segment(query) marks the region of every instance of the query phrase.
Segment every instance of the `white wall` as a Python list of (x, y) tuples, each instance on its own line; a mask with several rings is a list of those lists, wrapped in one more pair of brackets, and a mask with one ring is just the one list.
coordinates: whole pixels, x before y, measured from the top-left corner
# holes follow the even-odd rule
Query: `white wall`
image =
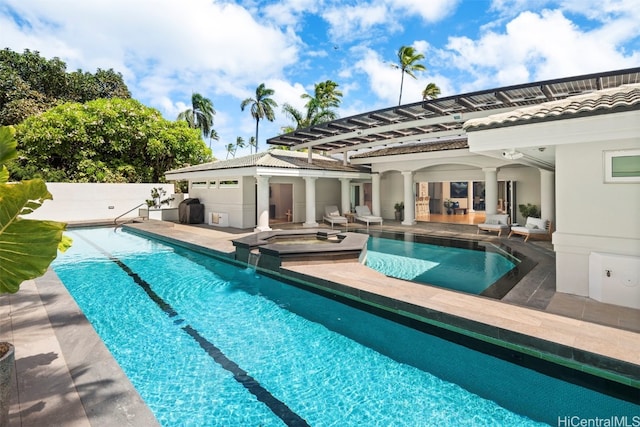
[(121, 217), (124, 218), (138, 217), (138, 211), (136, 207), (142, 203), (146, 207), (145, 201), (151, 198), (151, 190), (155, 187), (164, 188), (167, 193), (165, 197), (169, 197), (174, 191), (174, 185), (165, 183), (126, 184), (92, 183), (47, 183), (47, 187), (54, 199), (45, 201), (41, 207), (28, 216), (29, 219), (52, 220), (64, 222), (87, 222), (112, 220), (131, 209), (136, 208), (131, 212)]
[[(247, 212), (244, 211), (244, 191), (255, 192), (255, 179), (252, 178), (248, 180), (239, 177), (224, 177), (224, 180), (238, 180), (238, 186), (233, 188), (221, 188), (218, 183), (220, 179), (216, 179), (216, 185), (211, 185), (205, 188), (192, 187), (189, 192), (190, 198), (198, 198), (200, 202), (205, 205), (205, 223), (208, 223), (212, 212), (228, 214), (230, 227), (240, 228), (255, 227), (255, 218), (249, 221)], [(255, 198), (252, 198), (252, 203), (255, 213)], [(246, 221), (252, 222), (250, 225), (245, 225)]]
[(316, 222), (322, 222), (325, 210), (325, 206), (330, 205), (334, 205), (340, 208), (341, 204), (341, 184), (339, 179), (333, 179), (321, 178), (316, 180)]
[(557, 291), (587, 296), (604, 302), (636, 308), (640, 308), (640, 268), (640, 183), (603, 183), (603, 151), (633, 148), (640, 148), (640, 138), (612, 140), (575, 145), (556, 146), (556, 180), (557, 232), (552, 236), (556, 253)]

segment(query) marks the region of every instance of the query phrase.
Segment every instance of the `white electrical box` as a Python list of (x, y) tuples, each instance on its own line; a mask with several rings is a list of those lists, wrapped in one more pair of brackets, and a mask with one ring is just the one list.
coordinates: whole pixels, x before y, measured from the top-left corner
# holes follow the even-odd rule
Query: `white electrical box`
[(229, 225), (228, 213), (215, 212), (211, 212), (213, 213), (210, 213), (208, 225), (223, 227), (228, 227)]
[(639, 309), (640, 309), (640, 257), (634, 257), (632, 256), (592, 252), (589, 257), (589, 296), (594, 299), (602, 302)]

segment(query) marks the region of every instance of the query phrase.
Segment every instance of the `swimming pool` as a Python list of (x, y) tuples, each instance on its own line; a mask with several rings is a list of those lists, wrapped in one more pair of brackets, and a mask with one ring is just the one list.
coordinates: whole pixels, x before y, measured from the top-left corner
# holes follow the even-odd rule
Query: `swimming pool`
[(367, 246), (367, 254), (366, 265), (388, 276), (473, 294), (480, 294), (497, 298), (503, 297), (532, 266), (530, 261), (520, 254), (517, 256), (492, 243), (458, 239), (450, 239), (404, 233), (369, 231), (370, 236)]
[(52, 266), (162, 425), (212, 425), (235, 426), (258, 425), (489, 425), (536, 425), (535, 420), (556, 424), (557, 416), (579, 414), (584, 417), (633, 414), (635, 405), (566, 383), (463, 347), (326, 298), (203, 255), (111, 229), (70, 230), (75, 246), (56, 260)]

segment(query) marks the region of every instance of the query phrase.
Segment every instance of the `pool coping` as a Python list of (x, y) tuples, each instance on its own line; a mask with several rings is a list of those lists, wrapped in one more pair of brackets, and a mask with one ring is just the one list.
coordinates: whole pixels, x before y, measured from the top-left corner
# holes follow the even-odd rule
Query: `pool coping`
[[(635, 393), (637, 397), (636, 403), (640, 401), (640, 377), (638, 377), (640, 366), (585, 350), (526, 334), (503, 327), (492, 325), (458, 315), (449, 313), (422, 305), (415, 304), (401, 298), (396, 298), (328, 280), (304, 273), (295, 267), (282, 269), (288, 271), (278, 277), (286, 281), (294, 280), (303, 287), (311, 287), (332, 293), (345, 299), (350, 299), (376, 309), (420, 322), (512, 351), (510, 358), (500, 357), (505, 360), (528, 367), (516, 353), (526, 355), (571, 369), (577, 372), (594, 376), (624, 387), (615, 393), (606, 392), (620, 398), (629, 400), (629, 392)], [(577, 377), (562, 377), (561, 379), (585, 386), (589, 385)], [(457, 343), (473, 348), (478, 347), (464, 340), (456, 340)], [(537, 370), (548, 375), (558, 376), (540, 367)], [(591, 387), (601, 392), (605, 392), (600, 387)], [(349, 268), (358, 268), (355, 264)], [(623, 389), (631, 386), (631, 390)], [(267, 275), (271, 272), (262, 271)]]
[[(359, 233), (345, 232), (315, 228), (306, 228), (297, 230), (276, 230), (259, 232), (232, 240), (235, 251), (235, 259), (242, 263), (251, 263), (262, 268), (274, 270), (279, 268), (283, 265), (289, 265), (293, 263), (318, 263), (362, 261), (366, 255), (367, 249), (366, 245), (368, 237)], [(282, 244), (282, 239), (300, 237), (305, 241), (310, 240), (317, 240), (331, 243), (322, 245), (306, 243)]]
[(146, 404), (56, 274), (51, 268), (42, 277), (23, 282), (19, 293), (6, 295), (10, 302), (0, 307), (0, 313), (7, 313), (0, 321), (3, 339), (9, 338), (15, 347), (15, 368), (13, 372), (8, 427), (57, 425), (69, 427), (85, 427), (160, 426), (151, 410)]

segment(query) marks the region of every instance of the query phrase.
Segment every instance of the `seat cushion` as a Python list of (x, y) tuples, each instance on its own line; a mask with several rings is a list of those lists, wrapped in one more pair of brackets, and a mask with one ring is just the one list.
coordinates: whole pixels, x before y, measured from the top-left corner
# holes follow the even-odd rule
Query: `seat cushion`
[(508, 225), (509, 223), (509, 216), (506, 214), (487, 214), (485, 220), (484, 224), (493, 224), (491, 225), (499, 224)]
[(529, 217), (528, 217), (526, 221), (525, 226), (527, 229), (534, 230), (541, 230), (544, 232), (546, 232), (547, 225), (547, 221), (544, 219)]

